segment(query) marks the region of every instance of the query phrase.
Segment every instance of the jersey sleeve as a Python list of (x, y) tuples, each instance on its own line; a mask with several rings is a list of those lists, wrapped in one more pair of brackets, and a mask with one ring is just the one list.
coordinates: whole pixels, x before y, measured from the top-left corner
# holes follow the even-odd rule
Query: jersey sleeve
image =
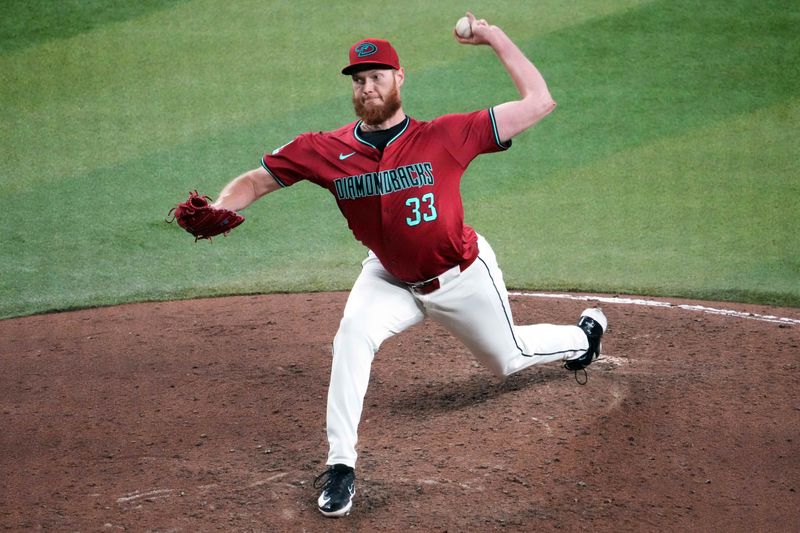
[(450, 153), (462, 166), (466, 167), (472, 159), (481, 154), (496, 152), (508, 149), (511, 145), (511, 141), (501, 142), (498, 132), (493, 109), (489, 108), (470, 113), (445, 115), (435, 120), (436, 127), (441, 130), (441, 137), (445, 146)]
[(263, 156), (261, 160), (261, 165), (275, 180), (281, 187), (287, 187), (310, 177), (312, 173), (310, 166), (314, 160), (314, 151), (312, 145), (310, 133), (303, 133), (288, 143)]

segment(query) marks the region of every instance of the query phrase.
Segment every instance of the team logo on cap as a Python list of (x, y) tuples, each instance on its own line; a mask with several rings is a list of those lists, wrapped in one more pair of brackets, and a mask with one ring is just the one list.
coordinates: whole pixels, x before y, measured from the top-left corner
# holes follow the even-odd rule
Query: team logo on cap
[(369, 42), (365, 42), (358, 45), (355, 49), (356, 54), (360, 58), (366, 57), (374, 54), (379, 50), (375, 44)]

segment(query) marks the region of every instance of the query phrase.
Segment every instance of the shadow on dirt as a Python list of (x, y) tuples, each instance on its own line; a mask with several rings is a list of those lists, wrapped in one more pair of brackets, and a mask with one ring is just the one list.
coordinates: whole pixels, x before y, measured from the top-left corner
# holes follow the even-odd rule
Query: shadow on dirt
[(565, 378), (564, 371), (556, 367), (538, 370), (528, 369), (503, 380), (496, 378), (487, 372), (482, 372), (459, 381), (419, 383), (400, 391), (390, 404), (390, 410), (396, 414), (413, 416), (472, 408), (503, 395), (539, 386), (545, 383)]

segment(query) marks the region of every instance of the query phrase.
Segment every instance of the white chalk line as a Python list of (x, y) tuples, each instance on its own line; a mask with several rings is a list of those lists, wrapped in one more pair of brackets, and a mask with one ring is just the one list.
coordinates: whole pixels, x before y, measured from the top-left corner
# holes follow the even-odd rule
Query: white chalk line
[(679, 304), (663, 301), (632, 298), (576, 295), (555, 293), (508, 292), (510, 296), (562, 299), (580, 301), (594, 301), (602, 303), (624, 305), (634, 305), (651, 307), (674, 308), (690, 311), (766, 322), (790, 325), (800, 325), (800, 319), (761, 314), (709, 307), (699, 305)]
[(164, 498), (168, 498), (173, 491), (173, 489), (155, 489), (143, 493), (135, 492), (124, 496), (117, 499), (117, 503), (124, 503), (143, 498), (147, 499)]
[[(134, 491), (117, 498), (117, 503), (126, 503), (142, 499), (149, 501), (157, 499), (169, 498), (177, 489), (166, 489), (158, 489), (148, 490), (144, 492)], [(247, 486), (247, 488), (253, 488), (270, 483), (275, 482), (290, 474), (287, 472), (282, 472), (264, 479), (258, 480)], [(200, 490), (207, 491), (216, 488), (218, 484), (209, 484), (196, 487)], [(183, 496), (185, 492), (181, 491), (179, 495)]]

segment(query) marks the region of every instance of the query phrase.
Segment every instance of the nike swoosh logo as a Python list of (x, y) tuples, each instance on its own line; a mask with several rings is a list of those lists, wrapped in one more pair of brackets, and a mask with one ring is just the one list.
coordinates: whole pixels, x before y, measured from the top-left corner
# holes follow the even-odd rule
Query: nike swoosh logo
[(350, 157), (356, 154), (354, 153), (356, 152), (352, 152), (349, 154), (344, 154), (340, 153), (339, 156), (339, 160), (345, 160)]

